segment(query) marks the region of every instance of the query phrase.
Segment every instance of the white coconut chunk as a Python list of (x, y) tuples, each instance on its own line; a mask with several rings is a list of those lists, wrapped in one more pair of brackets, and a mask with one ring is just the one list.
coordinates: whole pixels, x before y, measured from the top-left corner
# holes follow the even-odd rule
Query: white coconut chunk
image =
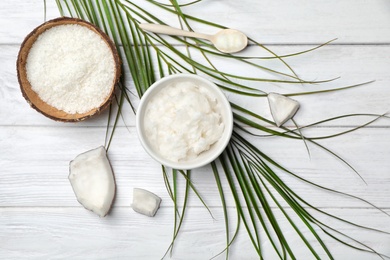
[(115, 196), (115, 180), (106, 152), (105, 148), (102, 146), (78, 155), (74, 160), (70, 162), (70, 170), (69, 179), (77, 199), (81, 205), (102, 217), (106, 216), (110, 209)]
[(268, 96), (268, 100), (271, 113), (275, 123), (279, 127), (281, 126), (290, 119), (293, 118), (300, 106), (298, 102), (298, 101), (292, 99), (283, 95), (275, 93), (269, 93)]
[(159, 208), (162, 199), (153, 193), (143, 189), (138, 188), (134, 188), (133, 191), (133, 201), (132, 206), (133, 210), (141, 214), (151, 217), (153, 217), (156, 213)]

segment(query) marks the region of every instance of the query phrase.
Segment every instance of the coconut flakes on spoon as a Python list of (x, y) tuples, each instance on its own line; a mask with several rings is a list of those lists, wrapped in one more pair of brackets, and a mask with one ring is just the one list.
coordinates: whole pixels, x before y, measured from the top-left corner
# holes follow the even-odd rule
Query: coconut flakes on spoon
[(283, 95), (275, 93), (269, 93), (267, 97), (268, 97), (269, 106), (270, 108), (271, 114), (277, 126), (279, 127), (281, 126), (290, 119), (293, 118), (300, 106), (298, 102), (297, 101)]
[(78, 155), (75, 159), (70, 162), (70, 170), (69, 179), (77, 199), (82, 206), (87, 209), (92, 211), (102, 217), (106, 216), (110, 209), (114, 200), (116, 187), (115, 186), (115, 181), (111, 166), (107, 157), (106, 150), (103, 146), (97, 148)]

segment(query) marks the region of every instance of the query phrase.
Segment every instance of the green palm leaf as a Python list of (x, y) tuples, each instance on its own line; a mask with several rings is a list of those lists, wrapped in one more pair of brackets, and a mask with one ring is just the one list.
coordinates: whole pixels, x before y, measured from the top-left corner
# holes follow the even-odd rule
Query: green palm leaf
[[(320, 147), (347, 165), (357, 173), (351, 165), (329, 149), (319, 144), (316, 140), (336, 137), (359, 129), (387, 115), (360, 114), (341, 115), (304, 126), (276, 129), (274, 123), (232, 102), (234, 112), (235, 128), (232, 139), (225, 152), (211, 165), (225, 218), (226, 247), (221, 253), (226, 252), (226, 258), (240, 228), (244, 227), (260, 259), (265, 258), (261, 244), (265, 238), (269, 241), (279, 259), (298, 258), (280, 223), (280, 218), (275, 211), (280, 212), (297, 236), (306, 246), (314, 258), (318, 259), (324, 254), (330, 259), (334, 259), (331, 251), (322, 240), (326, 236), (348, 247), (386, 257), (373, 249), (324, 223), (310, 213), (309, 209), (340, 222), (364, 229), (374, 230), (337, 217), (315, 207), (296, 194), (279, 176), (280, 173), (286, 173), (313, 187), (344, 196), (363, 201), (372, 207), (377, 208), (368, 202), (351, 195), (324, 187), (306, 180), (286, 169), (247, 140), (245, 135), (249, 134), (253, 138), (274, 137), (303, 140), (309, 150), (308, 144)], [(120, 52), (123, 65), (128, 69), (139, 98), (154, 81), (168, 74), (185, 72), (198, 74), (208, 77), (224, 90), (229, 91), (234, 95), (265, 97), (268, 93), (251, 83), (263, 83), (276, 82), (282, 84), (318, 84), (334, 80), (330, 79), (315, 81), (305, 80), (299, 77), (285, 59), (304, 54), (324, 46), (332, 41), (311, 49), (289, 54), (279, 55), (251, 38), (251, 45), (266, 54), (251, 56), (243, 56), (218, 53), (210, 44), (200, 40), (173, 37), (169, 39), (186, 48), (178, 48), (163, 37), (143, 32), (139, 27), (140, 22), (165, 24), (156, 15), (127, 0), (55, 0), (62, 15), (77, 17), (92, 22), (103, 30), (112, 38)], [(194, 192), (205, 207), (209, 210), (199, 191), (191, 181), (191, 173), (162, 167), (162, 172), (167, 191), (174, 204), (174, 224), (173, 237), (167, 251), (172, 253), (173, 246), (184, 220), (190, 191)], [(366, 124), (328, 136), (305, 136), (303, 130), (336, 120), (360, 116), (368, 116), (373, 117)], [(118, 120), (127, 115), (122, 113), (123, 104), (127, 101), (135, 111), (130, 98), (131, 94), (125, 84), (125, 78), (130, 75), (123, 75), (120, 82), (116, 99), (116, 108), (112, 104), (107, 126), (106, 147), (109, 148)], [(169, 4), (148, 0), (147, 2), (162, 11), (176, 15), (182, 26), (191, 31), (191, 23), (199, 23), (216, 28), (224, 28), (224, 26), (207, 21), (185, 14), (176, 0), (171, 0)], [(256, 77), (230, 73), (219, 69), (215, 62), (218, 58), (238, 66), (247, 66), (268, 77)], [(237, 225), (232, 238), (230, 234), (229, 217), (225, 195), (227, 191), (233, 196), (237, 217)], [(368, 83), (339, 87), (340, 88), (285, 94), (290, 96), (316, 94), (332, 91), (339, 91), (362, 86)], [(267, 59), (277, 61), (282, 65), (283, 70), (276, 70), (266, 64)], [(180, 176), (185, 180), (184, 195), (177, 189)], [(227, 188), (221, 181), (221, 174), (227, 178)], [(184, 196), (183, 204), (179, 206), (179, 196)], [(282, 204), (288, 204), (291, 213)], [(202, 0), (198, 0), (185, 5), (190, 5)], [(315, 243), (309, 241), (314, 238)]]

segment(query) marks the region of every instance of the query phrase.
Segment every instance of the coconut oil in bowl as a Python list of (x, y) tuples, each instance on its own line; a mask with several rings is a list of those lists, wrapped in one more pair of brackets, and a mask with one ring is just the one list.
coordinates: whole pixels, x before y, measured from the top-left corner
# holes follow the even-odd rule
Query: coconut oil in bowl
[(221, 154), (230, 140), (233, 124), (232, 114), (230, 105), (224, 93), (213, 83), (199, 76), (191, 74), (176, 74), (164, 78), (152, 85), (142, 98), (137, 113), (137, 129), (139, 138), (146, 151), (156, 160), (166, 166), (178, 169), (191, 169), (200, 167), (211, 162)]

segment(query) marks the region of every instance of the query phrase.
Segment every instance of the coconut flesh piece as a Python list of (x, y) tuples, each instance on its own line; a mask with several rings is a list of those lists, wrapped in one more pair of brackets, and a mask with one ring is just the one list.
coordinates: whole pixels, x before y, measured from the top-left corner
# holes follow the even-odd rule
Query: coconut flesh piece
[(297, 101), (283, 95), (275, 93), (269, 93), (268, 96), (268, 100), (271, 113), (275, 123), (279, 127), (281, 126), (290, 119), (293, 118), (300, 106), (300, 105)]
[(70, 170), (69, 179), (77, 199), (81, 205), (87, 209), (92, 211), (102, 217), (106, 216), (110, 209), (114, 199), (116, 187), (115, 186), (115, 181), (111, 166), (107, 157), (106, 150), (103, 146), (97, 148), (78, 155), (75, 159), (70, 162)]
[(132, 206), (133, 210), (141, 214), (151, 217), (153, 217), (156, 213), (159, 208), (162, 199), (153, 193), (143, 189), (138, 188), (134, 188), (133, 191), (133, 201)]

